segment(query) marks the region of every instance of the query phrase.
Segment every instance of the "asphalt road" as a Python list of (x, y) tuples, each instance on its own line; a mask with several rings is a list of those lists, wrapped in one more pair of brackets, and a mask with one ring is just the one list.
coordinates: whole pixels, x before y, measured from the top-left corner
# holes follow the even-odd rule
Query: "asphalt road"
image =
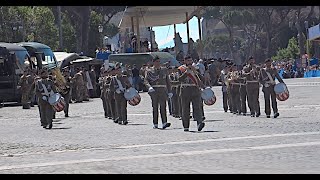
[(184, 132), (181, 121), (168, 115), (168, 120), (173, 125), (165, 130), (152, 129), (152, 116), (151, 101), (148, 93), (141, 93), (142, 100), (140, 104), (135, 107), (128, 105), (128, 125), (119, 125), (104, 117), (101, 99), (92, 99), (88, 102), (70, 105), (70, 118), (65, 118), (63, 113), (58, 113), (51, 130), (41, 128), (37, 106), (29, 110), (23, 110), (21, 106), (0, 107), (0, 174), (15, 173), (72, 173), (79, 173), (83, 174), (92, 173), (114, 174), (123, 173), (149, 173), (154, 174), (199, 173), (203, 174), (212, 173), (270, 173), (274, 174), (283, 173), (320, 173), (320, 167), (320, 110), (320, 78), (310, 78), (308, 79), (292, 79), (286, 80), (290, 93), (290, 98), (286, 101), (277, 103), (281, 117), (267, 119), (264, 113), (264, 104), (263, 95), (260, 90), (260, 103), (262, 115), (258, 118), (234, 115), (223, 111), (222, 102), (221, 87), (213, 87), (218, 101), (212, 106), (205, 106), (206, 125), (201, 132), (197, 132), (195, 120), (191, 122), (190, 132)]

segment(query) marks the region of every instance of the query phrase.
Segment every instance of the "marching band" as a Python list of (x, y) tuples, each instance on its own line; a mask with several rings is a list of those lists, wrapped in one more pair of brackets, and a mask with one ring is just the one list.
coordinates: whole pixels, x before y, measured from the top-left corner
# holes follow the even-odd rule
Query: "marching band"
[[(159, 108), (162, 122), (162, 129), (166, 129), (172, 125), (168, 122), (166, 105), (168, 101), (170, 115), (181, 120), (184, 131), (189, 131), (191, 116), (197, 123), (197, 130), (201, 131), (205, 125), (204, 109), (204, 105), (210, 106), (216, 104), (216, 97), (212, 89), (210, 84), (205, 83), (205, 74), (201, 74), (198, 68), (194, 67), (192, 56), (185, 56), (182, 66), (169, 68), (161, 65), (159, 57), (154, 57), (152, 66), (146, 67), (143, 71), (144, 79), (144, 83), (148, 90), (152, 102), (153, 128), (158, 129)], [(270, 98), (273, 111), (273, 117), (276, 118), (280, 115), (277, 106), (277, 100), (284, 101), (289, 98), (289, 92), (287, 87), (279, 75), (275, 68), (272, 67), (271, 60), (267, 59), (263, 68), (256, 65), (253, 57), (250, 57), (244, 67), (240, 70), (232, 61), (227, 61), (226, 65), (221, 72), (220, 77), (222, 89), (222, 102), (224, 112), (228, 112), (239, 115), (247, 116), (247, 103), (250, 110), (251, 117), (258, 117), (262, 114), (260, 112), (259, 91), (261, 86), (264, 94), (265, 106), (265, 113), (267, 118), (271, 118)], [(44, 69), (39, 72), (40, 77), (36, 77), (32, 87), (37, 94), (40, 114), (41, 124), (45, 129), (52, 129), (52, 120), (55, 116), (55, 112), (64, 111), (65, 117), (69, 117), (69, 102), (71, 102), (71, 92), (73, 88), (76, 92), (76, 101), (81, 102), (87, 98), (82, 90), (85, 85), (83, 69), (77, 68), (77, 72), (72, 79), (68, 68), (64, 68), (61, 75), (58, 71), (51, 71), (52, 75), (50, 76), (48, 70)], [(101, 73), (99, 79), (99, 83), (105, 118), (112, 119), (116, 124), (128, 125), (127, 112), (127, 103), (132, 106), (138, 105), (141, 101), (141, 97), (136, 89), (132, 85), (122, 67), (118, 62), (114, 67), (104, 64), (101, 68)], [(192, 103), (192, 115), (190, 112), (190, 106)], [(23, 76), (21, 82), (25, 81), (26, 78)], [(274, 82), (276, 77), (279, 83)]]

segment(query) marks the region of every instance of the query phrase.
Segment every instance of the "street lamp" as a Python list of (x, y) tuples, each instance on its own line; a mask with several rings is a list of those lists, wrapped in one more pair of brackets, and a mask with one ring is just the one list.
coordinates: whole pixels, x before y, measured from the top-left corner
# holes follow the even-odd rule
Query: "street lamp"
[(102, 37), (103, 27), (104, 26), (100, 25), (98, 27), (99, 34), (100, 32), (100, 37), (102, 40), (102, 45), (100, 46), (103, 46), (103, 38)]

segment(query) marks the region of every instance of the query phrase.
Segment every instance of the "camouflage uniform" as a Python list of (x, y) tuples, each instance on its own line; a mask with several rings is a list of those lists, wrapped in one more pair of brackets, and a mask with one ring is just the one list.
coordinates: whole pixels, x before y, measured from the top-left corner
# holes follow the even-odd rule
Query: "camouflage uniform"
[(168, 98), (168, 93), (171, 92), (171, 86), (169, 78), (168, 70), (164, 67), (160, 67), (159, 70), (153, 67), (146, 70), (144, 79), (147, 89), (153, 88), (155, 92), (149, 92), (152, 101), (153, 115), (153, 120), (154, 128), (158, 128), (158, 124), (159, 106), (160, 104), (160, 113), (163, 126), (163, 128), (169, 127), (171, 123), (167, 123), (166, 104), (166, 102)]
[(240, 92), (239, 90), (240, 95), (240, 99), (241, 105), (240, 103), (241, 110), (240, 112), (245, 116), (247, 113), (247, 104), (246, 106), (247, 98), (246, 81), (246, 79), (242, 72), (239, 77), (238, 80), (240, 84)]
[(83, 93), (81, 92), (85, 91), (83, 89), (84, 85), (82, 84), (84, 84), (83, 77), (81, 72), (78, 72), (78, 74), (77, 72), (73, 78), (74, 80), (74, 84), (76, 96), (76, 102), (82, 102), (83, 100)]
[(179, 112), (179, 107), (180, 109), (179, 102), (179, 96), (178, 92), (179, 88), (179, 83), (177, 73), (174, 72), (170, 74), (170, 80), (172, 89), (173, 97), (171, 98), (172, 102), (173, 103), (169, 103), (172, 104), (172, 111), (173, 111), (172, 113), (173, 117), (179, 117), (181, 116)]
[[(272, 69), (263, 69), (260, 71), (259, 78), (260, 81), (263, 86), (262, 90), (264, 94), (265, 106), (265, 112), (268, 118), (269, 118), (271, 113), (270, 102), (270, 98), (272, 103), (272, 108), (274, 113), (275, 119), (278, 115), (279, 116), (277, 105), (276, 96), (274, 89), (275, 83), (275, 78), (277, 78), (280, 83), (284, 83), (282, 79), (275, 68), (270, 68)], [(272, 80), (270, 80), (266, 72), (270, 73)]]
[(220, 78), (222, 82), (222, 87), (223, 103), (223, 108), (226, 113), (230, 108), (229, 108), (230, 104), (228, 102), (227, 84), (228, 83), (226, 78), (227, 78), (228, 71), (224, 70), (223, 71), (222, 69)]
[(70, 77), (69, 73), (67, 74), (63, 74), (64, 78), (65, 78), (67, 87), (66, 92), (61, 93), (62, 97), (63, 97), (66, 104), (65, 105), (64, 111), (65, 115), (65, 117), (69, 117), (69, 105), (71, 98), (71, 89), (73, 82), (71, 76)]
[[(116, 110), (116, 119), (115, 121), (119, 123), (117, 124), (122, 124), (126, 125), (128, 123), (127, 118), (127, 101), (124, 96), (124, 94), (125, 90), (132, 86), (131, 85), (126, 75), (115, 75), (117, 76), (113, 76), (110, 83), (110, 90), (114, 95)], [(121, 86), (122, 84), (123, 90), (122, 88), (121, 90)]]
[[(190, 103), (192, 102), (193, 106), (193, 110), (194, 118), (197, 122), (199, 132), (204, 126), (201, 109), (201, 92), (199, 86), (201, 84), (201, 80), (197, 77), (196, 84), (190, 78), (187, 74), (189, 72), (183, 72), (179, 69), (179, 81), (181, 84), (181, 88), (180, 92), (182, 108), (182, 123), (185, 131), (189, 131), (190, 119)], [(194, 71), (193, 73), (197, 76), (199, 72)]]
[(89, 73), (90, 78), (93, 88), (94, 89), (90, 90), (90, 96), (92, 97), (96, 97), (97, 95), (97, 84), (96, 79), (97, 75), (96, 77), (96, 73), (93, 68), (92, 70), (91, 68), (91, 71)]
[(240, 94), (239, 95), (240, 91), (240, 83), (238, 77), (238, 75), (235, 75), (239, 72), (238, 71), (234, 71), (232, 72), (234, 77), (232, 81), (230, 82), (231, 86), (231, 92), (232, 104), (233, 114), (239, 114), (241, 113), (241, 109)]
[(84, 101), (89, 101), (89, 95), (88, 90), (89, 92), (87, 85), (88, 82), (86, 72), (89, 72), (87, 71), (80, 71), (82, 72), (82, 76), (83, 80), (82, 89), (81, 93)]
[(42, 84), (46, 87), (48, 92), (49, 92), (52, 90), (54, 92), (56, 92), (55, 86), (52, 80), (51, 80), (47, 78), (43, 78), (39, 80), (35, 83), (36, 94), (40, 111), (41, 125), (45, 128), (51, 129), (52, 127), (52, 122), (54, 110), (52, 106), (49, 104), (48, 100), (45, 100), (43, 99), (43, 95), (44, 96), (48, 99), (48, 96), (44, 95), (45, 91), (41, 84)]
[(259, 90), (260, 86), (259, 81), (259, 68), (255, 68), (258, 70), (254, 71), (256, 72), (252, 71), (254, 64), (253, 66), (249, 64), (243, 68), (243, 73), (246, 78), (246, 87), (248, 99), (248, 104), (251, 114), (252, 117), (257, 116), (255, 117), (259, 117), (260, 115), (260, 111), (259, 94)]
[(31, 86), (33, 82), (33, 81), (32, 77), (28, 74), (25, 74), (21, 76), (19, 81), (18, 84), (20, 87), (22, 94), (21, 101), (23, 109), (30, 109), (30, 101), (31, 99), (30, 94), (31, 90)]

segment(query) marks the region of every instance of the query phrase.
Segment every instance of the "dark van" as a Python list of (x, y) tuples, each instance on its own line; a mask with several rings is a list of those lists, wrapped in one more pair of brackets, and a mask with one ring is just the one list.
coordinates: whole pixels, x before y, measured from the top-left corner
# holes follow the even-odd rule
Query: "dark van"
[(31, 59), (27, 50), (23, 47), (16, 45), (16, 44), (0, 42), (0, 102), (20, 102), (21, 98), (21, 91), (17, 88), (20, 77), (23, 73), (23, 72), (27, 67), (31, 69), (34, 68), (34, 63), (32, 63)]
[[(49, 69), (53, 69), (57, 67), (58, 67), (58, 63), (54, 54), (50, 47), (44, 44), (36, 42), (19, 42), (21, 43), (17, 43), (17, 45), (21, 46), (27, 49), (32, 61), (35, 63), (39, 70), (40, 68), (46, 67)], [(41, 64), (36, 63), (38, 62), (41, 62)]]

